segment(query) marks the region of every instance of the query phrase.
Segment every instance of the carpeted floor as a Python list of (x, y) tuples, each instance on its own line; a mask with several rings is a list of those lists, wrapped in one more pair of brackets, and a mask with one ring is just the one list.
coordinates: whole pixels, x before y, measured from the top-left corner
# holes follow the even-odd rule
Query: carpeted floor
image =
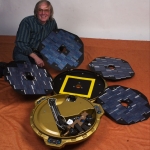
[[(35, 134), (30, 125), (30, 116), (31, 112), (34, 107), (34, 101), (39, 97), (29, 97), (21, 95), (15, 91), (13, 89), (4, 79), (5, 78), (0, 78), (0, 130), (2, 131), (0, 135), (0, 150), (50, 150), (51, 148), (46, 145), (43, 140)], [(114, 82), (112, 81), (106, 81), (108, 86), (113, 85), (119, 85), (135, 89), (139, 91), (145, 95), (150, 103), (150, 78), (149, 80), (150, 72), (150, 41), (135, 41), (113, 40), (95, 39), (81, 38), (84, 44), (84, 60), (82, 64), (77, 68), (82, 69), (88, 69), (89, 71), (88, 65), (94, 58), (104, 56), (112, 57), (116, 58), (120, 58), (127, 61), (131, 66), (135, 73), (134, 78)], [(101, 121), (97, 130), (90, 138), (83, 142), (75, 145), (69, 145), (62, 149), (66, 150), (150, 150), (150, 119), (135, 124), (129, 125), (121, 125), (114, 122), (104, 115), (103, 114)], [(0, 36), (0, 61), (6, 62), (10, 62), (12, 59), (12, 52), (13, 50), (15, 37), (9, 36)], [(53, 78), (60, 73), (46, 65), (47, 71), (51, 74)]]

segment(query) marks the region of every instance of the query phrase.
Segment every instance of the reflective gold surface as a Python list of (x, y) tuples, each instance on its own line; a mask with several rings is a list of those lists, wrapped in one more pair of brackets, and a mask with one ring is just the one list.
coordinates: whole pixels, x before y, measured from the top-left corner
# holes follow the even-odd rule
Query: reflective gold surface
[[(58, 94), (60, 95), (49, 96), (45, 96), (38, 99), (35, 103), (35, 108), (34, 108), (30, 117), (30, 122), (33, 129), (39, 136), (43, 138), (46, 144), (52, 147), (57, 148), (61, 148), (66, 144), (76, 143), (84, 140), (90, 136), (96, 130), (98, 126), (100, 121), (100, 117), (104, 114), (104, 112), (102, 108), (99, 104), (96, 104), (91, 102), (86, 99), (80, 97), (76, 97), (76, 99), (74, 102), (68, 101), (68, 96), (70, 95)], [(48, 103), (49, 98), (55, 98), (56, 100), (56, 104), (59, 110), (61, 115), (67, 120), (72, 117), (78, 116), (82, 114), (81, 113), (85, 112), (88, 114), (92, 114), (92, 118), (94, 118), (94, 122), (90, 127), (89, 129), (85, 131), (74, 136), (64, 136), (61, 132), (57, 125), (50, 107)], [(54, 144), (47, 141), (49, 137), (57, 138), (61, 139), (61, 143), (59, 144)], [(97, 113), (95, 108), (93, 107), (96, 106), (100, 109), (100, 113)]]

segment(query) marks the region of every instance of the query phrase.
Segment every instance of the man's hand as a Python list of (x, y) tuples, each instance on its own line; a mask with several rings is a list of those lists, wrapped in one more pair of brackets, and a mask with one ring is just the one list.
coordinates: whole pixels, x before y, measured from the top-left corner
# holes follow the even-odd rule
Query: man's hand
[(31, 53), (30, 56), (31, 57), (33, 58), (35, 62), (39, 67), (43, 67), (44, 65), (44, 61), (34, 53)]

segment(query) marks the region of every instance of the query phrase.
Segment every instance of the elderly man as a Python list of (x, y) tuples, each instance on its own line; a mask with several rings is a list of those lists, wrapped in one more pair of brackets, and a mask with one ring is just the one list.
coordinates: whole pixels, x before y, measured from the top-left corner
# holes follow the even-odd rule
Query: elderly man
[(22, 20), (19, 26), (16, 37), (15, 45), (13, 53), (13, 60), (16, 61), (24, 61), (34, 63), (36, 63), (39, 67), (43, 67), (44, 65), (44, 61), (43, 63), (42, 57), (38, 50), (39, 45), (43, 39), (47, 37), (52, 30), (57, 29), (57, 24), (54, 18), (53, 17), (53, 8), (50, 2), (46, 0), (40, 0), (35, 6), (34, 11), (34, 15), (26, 17)]

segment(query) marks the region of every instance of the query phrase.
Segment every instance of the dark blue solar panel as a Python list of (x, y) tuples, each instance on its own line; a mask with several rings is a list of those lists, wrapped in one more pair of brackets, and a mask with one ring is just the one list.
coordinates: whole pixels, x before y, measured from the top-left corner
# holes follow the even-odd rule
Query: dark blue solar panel
[(40, 69), (37, 65), (23, 62), (19, 63), (11, 62), (13, 63), (10, 63), (4, 72), (5, 72), (5, 75), (6, 81), (7, 79), (14, 89), (22, 94), (29, 95), (45, 95), (52, 92), (53, 90), (52, 83), (52, 79), (50, 75), (49, 75), (45, 69), (41, 68)]
[[(148, 119), (150, 116), (150, 106), (146, 97), (140, 92), (136, 90), (130, 88), (122, 87), (124, 86), (119, 86), (115, 85), (117, 86), (110, 86), (107, 88), (105, 90), (104, 94), (103, 94), (97, 98), (97, 102), (102, 105), (103, 108), (108, 116), (112, 119), (118, 123), (123, 124), (131, 124)], [(124, 106), (120, 103), (125, 102), (129, 105), (125, 106)]]
[(104, 57), (99, 57), (95, 59), (90, 63), (89, 62), (89, 66), (91, 70), (96, 72), (103, 76), (103, 78), (113, 80), (119, 80), (133, 77), (134, 73), (135, 74), (133, 70), (129, 64), (129, 63), (124, 60), (118, 58)]
[[(84, 58), (83, 55), (83, 44), (79, 37), (78, 36), (64, 30), (60, 29), (53, 31), (49, 34), (47, 38), (42, 41), (42, 48), (40, 51), (50, 66), (57, 70), (66, 70), (75, 68), (81, 64)], [(61, 49), (60, 49), (62, 46), (65, 47), (65, 51), (61, 51)]]

